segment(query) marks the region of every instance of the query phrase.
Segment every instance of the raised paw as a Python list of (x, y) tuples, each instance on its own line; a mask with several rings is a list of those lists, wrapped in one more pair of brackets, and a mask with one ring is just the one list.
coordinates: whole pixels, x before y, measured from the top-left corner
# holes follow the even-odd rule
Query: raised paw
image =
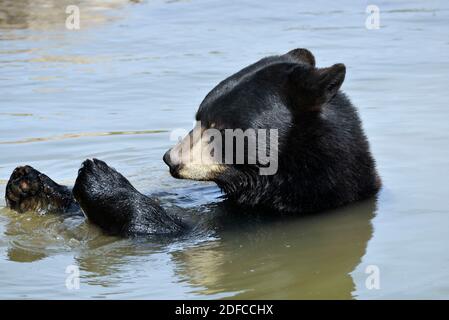
[(93, 201), (97, 199), (103, 199), (107, 197), (111, 197), (116, 198), (118, 194), (128, 190), (128, 189), (135, 190), (129, 181), (121, 174), (113, 168), (108, 166), (105, 162), (97, 159), (92, 160), (88, 159), (83, 162), (78, 172), (78, 176), (75, 183), (73, 190), (75, 197), (78, 201), (86, 200), (88, 199)]
[(36, 211), (40, 213), (64, 211), (72, 204), (73, 200), (69, 189), (56, 183), (47, 176), (36, 170), (30, 166), (22, 166), (16, 168), (11, 175), (6, 187), (5, 198), (8, 207), (21, 213), (28, 211)]
[(183, 228), (181, 222), (167, 214), (164, 209), (157, 204), (154, 200), (138, 192), (125, 177), (102, 161), (97, 159), (84, 161), (78, 173), (73, 192), (75, 198), (90, 221), (97, 225), (110, 234), (131, 235), (144, 234), (148, 235), (165, 234), (172, 234), (180, 232)]

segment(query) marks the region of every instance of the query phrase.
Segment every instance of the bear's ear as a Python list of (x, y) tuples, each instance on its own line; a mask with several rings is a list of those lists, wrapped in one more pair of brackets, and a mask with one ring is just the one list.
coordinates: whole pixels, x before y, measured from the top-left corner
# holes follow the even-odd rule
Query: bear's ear
[(315, 67), (315, 59), (313, 55), (309, 50), (303, 48), (299, 48), (290, 51), (284, 55), (291, 57), (296, 61), (300, 63), (304, 63), (313, 67)]
[(323, 99), (322, 103), (326, 102), (333, 98), (340, 88), (344, 81), (346, 72), (346, 68), (344, 64), (339, 63), (327, 68), (316, 69), (318, 75), (317, 79), (318, 83), (318, 87), (321, 92), (322, 98)]
[(294, 107), (296, 111), (320, 111), (322, 106), (334, 97), (340, 88), (345, 78), (346, 69), (344, 64), (336, 64), (327, 68), (312, 68), (299, 65), (290, 70), (289, 80), (291, 97), (294, 102)]

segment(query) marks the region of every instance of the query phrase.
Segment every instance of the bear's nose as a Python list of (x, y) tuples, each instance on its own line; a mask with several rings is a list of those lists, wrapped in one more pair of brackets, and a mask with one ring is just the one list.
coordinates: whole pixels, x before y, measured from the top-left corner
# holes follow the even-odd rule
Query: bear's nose
[(170, 154), (171, 150), (170, 148), (164, 155), (163, 157), (163, 161), (166, 163), (164, 164), (168, 165), (171, 169), (172, 165)]
[(180, 165), (179, 164), (174, 162), (171, 156), (171, 153), (172, 149), (171, 149), (164, 154), (163, 159), (163, 160), (167, 165), (169, 167), (170, 173), (173, 177), (178, 178), (178, 173)]

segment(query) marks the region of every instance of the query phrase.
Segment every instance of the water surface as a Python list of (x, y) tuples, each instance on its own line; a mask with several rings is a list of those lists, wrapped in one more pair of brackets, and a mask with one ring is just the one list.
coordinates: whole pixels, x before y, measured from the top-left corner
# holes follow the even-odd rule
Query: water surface
[[(2, 195), (11, 171), (19, 164), (30, 164), (61, 183), (72, 185), (82, 159), (93, 157), (103, 159), (122, 172), (142, 191), (159, 195), (165, 205), (215, 217), (216, 228), (188, 238), (166, 243), (157, 243), (144, 239), (121, 239), (107, 236), (82, 219), (28, 213), (20, 215), (5, 208), (5, 201), (0, 198), (0, 298), (128, 298), (150, 299), (173, 298), (358, 298), (449, 298), (449, 187), (449, 116), (447, 86), (449, 82), (449, 3), (437, 1), (379, 1), (381, 28), (373, 31), (365, 28), (367, 2), (361, 1), (191, 1), (99, 1), (3, 0), (0, 4), (0, 191)], [(220, 80), (264, 56), (286, 52), (295, 47), (307, 47), (314, 53), (319, 67), (341, 62), (347, 65), (347, 76), (343, 87), (360, 111), (385, 186), (377, 198), (315, 216), (282, 218), (249, 216), (223, 205), (215, 185), (172, 179), (160, 158), (173, 143), (168, 134), (176, 128), (191, 128), (197, 106), (210, 89)], [(81, 10), (81, 31), (65, 30), (65, 6), (78, 3)], [(69, 264), (80, 267), (81, 285), (79, 290), (67, 290), (65, 283)], [(368, 289), (366, 269), (376, 266), (380, 273), (380, 289)]]

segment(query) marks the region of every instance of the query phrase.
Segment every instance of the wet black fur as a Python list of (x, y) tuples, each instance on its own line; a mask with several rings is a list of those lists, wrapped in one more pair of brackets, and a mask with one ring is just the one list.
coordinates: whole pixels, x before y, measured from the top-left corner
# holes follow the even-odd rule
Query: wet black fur
[(345, 77), (345, 66), (340, 63), (329, 68), (319, 69), (315, 67), (315, 61), (311, 53), (303, 49), (296, 49), (285, 55), (265, 58), (223, 81), (208, 94), (200, 106), (195, 118), (207, 128), (213, 123), (216, 129), (231, 128), (253, 128), (278, 129), (280, 146), (278, 172), (271, 176), (260, 175), (256, 165), (228, 165), (226, 171), (213, 179), (229, 198), (244, 206), (268, 208), (281, 212), (309, 213), (336, 207), (371, 196), (377, 192), (380, 186), (380, 180), (376, 172), (375, 163), (369, 149), (369, 144), (363, 131), (357, 111), (346, 95), (338, 90)]
[[(285, 55), (266, 58), (244, 69), (222, 82), (209, 93), (200, 106), (196, 118), (207, 128), (213, 123), (217, 129), (233, 128), (245, 129), (249, 128), (278, 129), (280, 146), (278, 173), (271, 176), (261, 176), (256, 165), (229, 165), (225, 171), (213, 179), (234, 203), (240, 206), (279, 212), (308, 213), (336, 207), (371, 196), (376, 193), (380, 186), (373, 159), (356, 110), (347, 97), (339, 89), (344, 79), (345, 67), (340, 64), (324, 69), (316, 69), (313, 55), (305, 49), (296, 49)], [(80, 206), (87, 217), (108, 233), (126, 235), (177, 235), (188, 229), (187, 225), (178, 218), (169, 214), (152, 199), (138, 192), (126, 178), (102, 161), (94, 159), (85, 161), (78, 173), (72, 196), (69, 190), (30, 167), (26, 169), (17, 168), (8, 183), (6, 194), (7, 204), (13, 209), (20, 211), (50, 208), (64, 212)], [(26, 191), (22, 186), (25, 180)], [(29, 185), (33, 186), (30, 193)]]

